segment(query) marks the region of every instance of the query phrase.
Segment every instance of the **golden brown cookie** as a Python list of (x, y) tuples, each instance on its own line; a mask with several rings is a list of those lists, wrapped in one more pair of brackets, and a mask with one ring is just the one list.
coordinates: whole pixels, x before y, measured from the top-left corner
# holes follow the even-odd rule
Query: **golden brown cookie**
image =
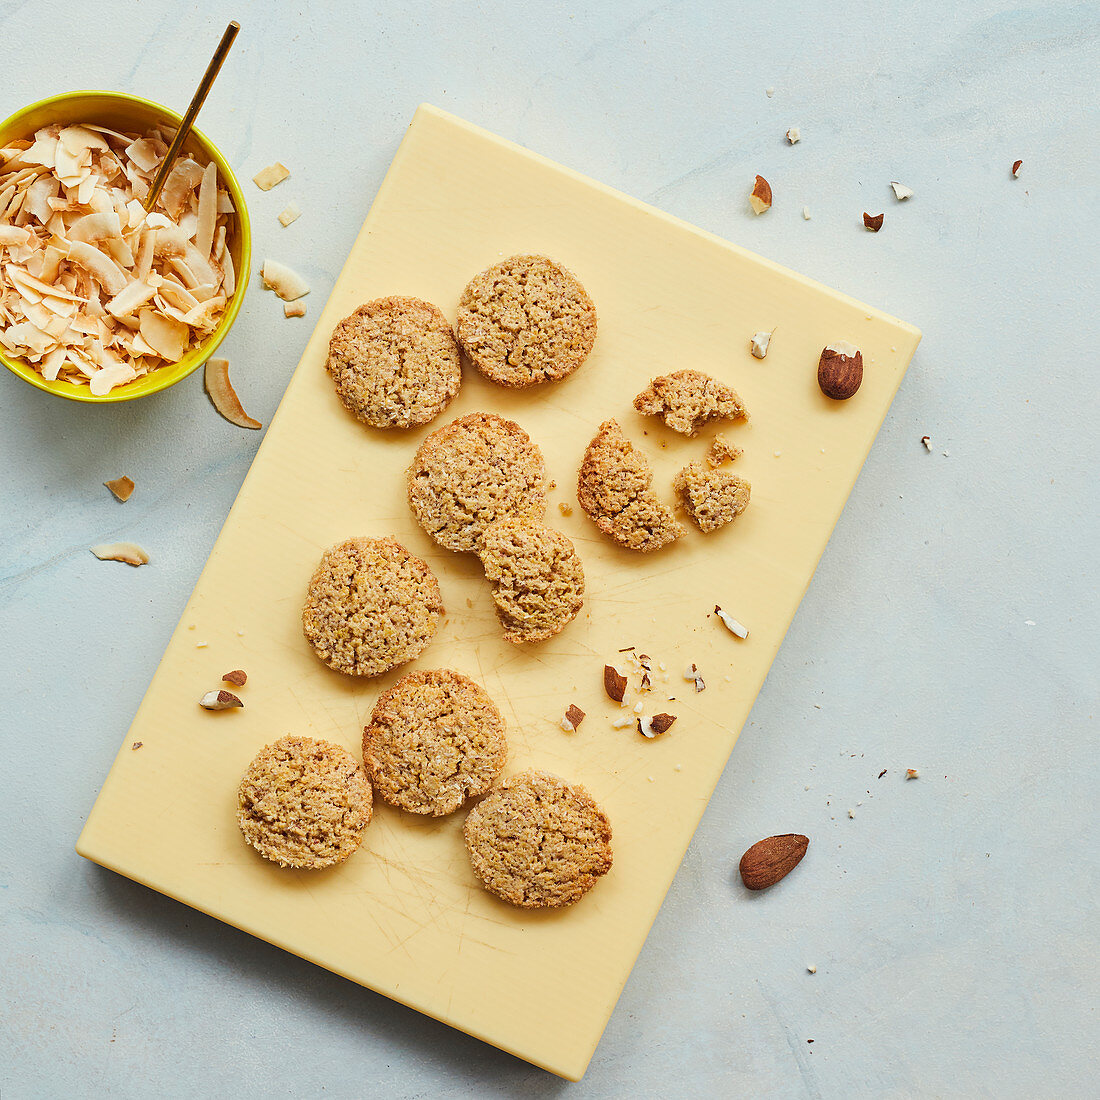
[(506, 640), (515, 643), (543, 641), (560, 632), (577, 614), (583, 605), (584, 581), (583, 567), (572, 543), (566, 536), (538, 522), (508, 518), (497, 521), (486, 530), (479, 554), (487, 579), (493, 586), (493, 597)]
[(546, 908), (570, 905), (584, 895), (612, 866), (611, 827), (607, 817), (584, 788), (542, 771), (529, 771), (508, 779), (470, 811), (465, 821), (464, 836), (473, 869), (488, 890), (504, 900), (522, 908)]
[(351, 538), (325, 552), (310, 581), (302, 618), (305, 635), (319, 658), (335, 670), (349, 675), (373, 677), (416, 658), (430, 642), (444, 609), (438, 584), (427, 564), (411, 554), (393, 538)]
[(461, 358), (450, 324), (436, 306), (415, 298), (394, 296), (367, 302), (337, 324), (330, 341), (326, 368), (332, 377), (340, 400), (360, 420), (377, 428), (406, 428), (428, 423), (445, 408), (456, 395), (461, 383)]
[(634, 400), (634, 408), (644, 415), (660, 416), (668, 427), (683, 434), (695, 436), (705, 423), (714, 419), (737, 420), (747, 418), (747, 410), (734, 390), (702, 373), (694, 370), (682, 370), (653, 380)]
[(684, 534), (684, 528), (650, 489), (652, 474), (647, 460), (625, 437), (616, 421), (612, 419), (604, 422), (586, 450), (578, 476), (578, 498), (582, 507), (604, 533), (626, 548), (647, 552), (661, 548)]
[(593, 348), (597, 327), (595, 306), (575, 275), (544, 256), (526, 255), (506, 259), (476, 276), (466, 287), (460, 301), (456, 329), (459, 343), (478, 371), (493, 382), (510, 387), (523, 387), (564, 378), (580, 366)]
[(388, 803), (414, 813), (441, 816), (457, 810), (466, 800), (489, 792), (505, 763), (507, 751), (502, 715), (484, 689), (461, 673), (440, 669), (410, 673), (379, 697), (363, 736), (363, 760), (376, 794)]
[(713, 531), (731, 522), (745, 510), (750, 500), (750, 482), (731, 473), (706, 468), (702, 463), (693, 463), (681, 470), (674, 479), (673, 486), (684, 509), (699, 529), (705, 532)]
[(437, 543), (452, 551), (475, 551), (480, 544), (486, 527), (503, 516), (540, 520), (545, 510), (545, 468), (541, 451), (515, 422), (489, 413), (474, 413), (461, 417), (430, 434), (421, 445), (409, 469), (407, 479), (408, 499), (419, 524)]
[(247, 842), (263, 857), (287, 868), (318, 869), (345, 861), (360, 845), (363, 831), (372, 818), (372, 791), (362, 769), (348, 751), (328, 741), (289, 735), (263, 748), (251, 762), (238, 788), (238, 824)]

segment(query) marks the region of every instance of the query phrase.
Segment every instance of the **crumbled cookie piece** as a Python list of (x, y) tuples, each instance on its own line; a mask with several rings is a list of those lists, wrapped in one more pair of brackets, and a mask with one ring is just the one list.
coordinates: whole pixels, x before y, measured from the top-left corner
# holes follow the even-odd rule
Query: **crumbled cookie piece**
[(748, 414), (742, 401), (733, 389), (701, 372), (693, 370), (682, 370), (655, 379), (633, 400), (634, 408), (644, 415), (660, 416), (668, 427), (683, 434), (695, 437), (704, 424), (715, 419), (739, 420), (747, 418)]
[(413, 813), (440, 816), (456, 811), (466, 800), (489, 792), (506, 762), (507, 749), (503, 720), (496, 705), (480, 685), (454, 670), (438, 669), (410, 673), (379, 697), (363, 736), (363, 762), (376, 794), (386, 802)]
[(706, 468), (702, 463), (692, 463), (679, 472), (673, 482), (673, 486), (685, 511), (701, 531), (711, 532), (731, 522), (739, 516), (748, 505), (750, 496), (750, 482), (738, 476), (727, 472)]
[(582, 507), (601, 531), (626, 548), (646, 552), (658, 549), (681, 537), (685, 532), (668, 507), (663, 504), (650, 489), (652, 472), (646, 459), (625, 437), (616, 421), (612, 419), (604, 422), (586, 450), (580, 469), (578, 481), (578, 498)]
[(563, 379), (579, 367), (591, 351), (596, 338), (597, 324), (595, 306), (575, 275), (543, 255), (513, 256), (477, 275), (466, 287), (460, 301), (456, 328), (459, 342), (476, 369), (493, 382), (510, 387), (523, 387)]
[(498, 618), (504, 628), (504, 639), (514, 643), (544, 641), (561, 631), (577, 614), (583, 605), (584, 581), (583, 567), (572, 543), (566, 536), (542, 524), (508, 517), (488, 526), (478, 553), (490, 584)]
[(734, 445), (722, 434), (718, 434), (712, 441), (706, 456), (707, 465), (713, 469), (720, 467), (725, 461), (734, 461), (744, 453), (742, 449)]
[(356, 760), (343, 748), (327, 741), (289, 735), (262, 749), (251, 762), (238, 790), (238, 824), (247, 842), (263, 857), (287, 868), (318, 869), (345, 861), (360, 845), (363, 831), (372, 818), (372, 789)]
[(456, 395), (461, 383), (461, 363), (458, 347), (448, 321), (436, 306), (412, 297), (388, 297), (366, 303), (337, 324), (330, 339), (326, 370), (332, 376), (339, 399), (361, 421), (376, 428), (407, 428), (428, 423), (444, 409)]
[(348, 675), (373, 677), (418, 657), (434, 636), (443, 608), (438, 582), (427, 565), (392, 538), (352, 538), (326, 551), (311, 578), (302, 617), (304, 633), (318, 657), (333, 669)]
[(575, 903), (612, 867), (611, 828), (607, 817), (585, 789), (546, 772), (528, 771), (506, 781), (471, 810), (464, 825), (464, 836), (472, 867), (487, 889), (505, 901), (523, 908), (554, 908)]

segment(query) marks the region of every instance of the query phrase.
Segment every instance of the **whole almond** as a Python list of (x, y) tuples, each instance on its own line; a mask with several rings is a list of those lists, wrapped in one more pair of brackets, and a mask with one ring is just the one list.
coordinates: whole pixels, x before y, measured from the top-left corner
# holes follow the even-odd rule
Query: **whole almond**
[(807, 850), (809, 842), (808, 837), (800, 834), (784, 834), (766, 838), (751, 846), (742, 856), (739, 866), (740, 875), (745, 886), (752, 891), (764, 890), (783, 879), (801, 861)]
[(824, 395), (834, 400), (847, 400), (859, 390), (863, 376), (863, 362), (861, 350), (842, 341), (824, 348), (819, 359), (818, 374), (819, 387)]

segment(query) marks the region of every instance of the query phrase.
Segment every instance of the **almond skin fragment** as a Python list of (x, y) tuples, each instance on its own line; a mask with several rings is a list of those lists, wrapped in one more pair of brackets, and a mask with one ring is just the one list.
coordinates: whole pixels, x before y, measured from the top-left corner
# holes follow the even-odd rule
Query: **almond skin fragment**
[(605, 691), (609, 698), (616, 702), (622, 702), (627, 686), (627, 678), (610, 665), (604, 665), (604, 683)]
[(233, 708), (240, 708), (244, 706), (243, 702), (235, 695), (225, 690), (215, 690), (206, 693), (199, 699), (199, 705), (208, 710), (223, 710)]
[(239, 687), (244, 685), (247, 681), (247, 674), (242, 670), (238, 669), (225, 673), (222, 678), (223, 682), (227, 682)]
[(126, 502), (130, 497), (134, 491), (135, 485), (134, 481), (127, 476), (122, 477), (104, 482), (104, 486), (107, 487), (119, 502)]
[(227, 359), (212, 358), (207, 361), (204, 372), (204, 383), (206, 391), (217, 411), (226, 419), (237, 426), (254, 430), (262, 428), (262, 423), (246, 414), (229, 380), (228, 370), (230, 365)]
[(765, 889), (780, 881), (802, 860), (808, 848), (809, 838), (800, 834), (783, 834), (766, 838), (751, 846), (742, 856), (739, 866), (740, 875), (746, 888), (756, 891)]

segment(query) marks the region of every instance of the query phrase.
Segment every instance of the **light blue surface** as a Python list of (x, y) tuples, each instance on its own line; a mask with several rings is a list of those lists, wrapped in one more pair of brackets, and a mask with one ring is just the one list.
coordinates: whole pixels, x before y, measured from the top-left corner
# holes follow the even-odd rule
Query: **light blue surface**
[[(0, 376), (0, 602), (4, 745), (0, 807), (0, 1097), (66, 1096), (1005, 1097), (1094, 1097), (1098, 988), (1097, 675), (1097, 248), (1100, 19), (1090, 3), (703, 3), (471, 4), (95, 3), (0, 3), (7, 52), (0, 113), (69, 87), (116, 87), (183, 108), (228, 17), (243, 29), (200, 120), (245, 180), (277, 158), (292, 168), (290, 181), (251, 200), (257, 257), (282, 258), (312, 282), (307, 320), (286, 321), (275, 298), (254, 289), (225, 347), (246, 409), (268, 422), (416, 104), (426, 100), (908, 320), (925, 332), (919, 351), (583, 1083), (570, 1085), (79, 859), (72, 846), (260, 440), (215, 415), (196, 376), (166, 393), (116, 408), (79, 408)], [(812, 837), (806, 861), (776, 890), (750, 897), (735, 876), (740, 852), (759, 837), (788, 830)], [(93, 559), (86, 547), (122, 537), (148, 546), (155, 561), (139, 571)], [(775, 208), (755, 219), (745, 199), (757, 171), (773, 183)], [(127, 472), (139, 485), (130, 503), (118, 506), (100, 483)], [(293, 198), (305, 214), (287, 230), (274, 217)], [(862, 211), (887, 215), (878, 236), (861, 229)], [(894, 201), (890, 179), (914, 188), (909, 203)]]

